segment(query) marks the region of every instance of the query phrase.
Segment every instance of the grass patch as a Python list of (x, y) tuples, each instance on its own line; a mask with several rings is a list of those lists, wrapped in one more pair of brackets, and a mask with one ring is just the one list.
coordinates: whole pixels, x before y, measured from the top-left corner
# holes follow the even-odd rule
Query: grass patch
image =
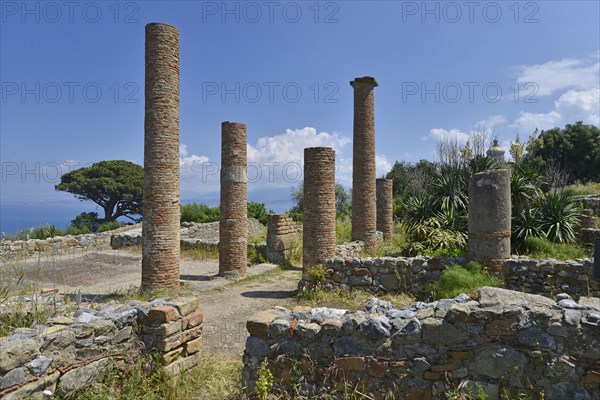
[(242, 278), (236, 279), (231, 279), (231, 283), (224, 286), (215, 288), (214, 290), (219, 291), (223, 291), (236, 286), (244, 285), (252, 283), (257, 283), (270, 282), (274, 278), (276, 278), (286, 271), (294, 271), (298, 273), (297, 279), (300, 279), (302, 269), (293, 265), (289, 263), (284, 263), (272, 269), (260, 274), (254, 275), (248, 275)]
[(439, 280), (428, 285), (426, 289), (431, 292), (433, 299), (453, 298), (462, 293), (473, 296), (478, 289), (484, 286), (500, 286), (502, 281), (491, 275), (476, 262), (470, 262), (464, 267), (457, 265), (452, 265), (445, 268)]
[(587, 254), (585, 249), (574, 244), (559, 243), (555, 243), (543, 238), (528, 236), (525, 241), (526, 250), (529, 256), (533, 258), (554, 258), (564, 260), (582, 258), (584, 258), (592, 254)]
[[(143, 357), (135, 363), (130, 364), (126, 370), (116, 368), (109, 369), (103, 381), (99, 384), (75, 394), (72, 398), (79, 400), (110, 400), (114, 399), (127, 400), (141, 399), (148, 400), (169, 400), (188, 399), (211, 400), (215, 399), (234, 400), (242, 397), (241, 377), (242, 361), (231, 360), (219, 355), (203, 355), (198, 366), (174, 379), (168, 377), (150, 357)], [(55, 396), (56, 399), (66, 399), (66, 397)]]
[(353, 290), (333, 289), (327, 292), (321, 288), (314, 288), (316, 289), (302, 291), (295, 297), (298, 305), (314, 307), (329, 307), (346, 309), (351, 310), (359, 310), (374, 297), (391, 302), (395, 307), (400, 308), (413, 303), (415, 299), (410, 295), (399, 293), (382, 293), (374, 294), (370, 292), (361, 290)]
[(351, 220), (349, 216), (338, 219), (336, 222), (336, 244), (340, 245), (341, 244), (352, 241), (352, 231)]
[(600, 194), (600, 182), (592, 183), (580, 184), (576, 184), (568, 186), (564, 189), (565, 194), (569, 196), (586, 195), (591, 195)]

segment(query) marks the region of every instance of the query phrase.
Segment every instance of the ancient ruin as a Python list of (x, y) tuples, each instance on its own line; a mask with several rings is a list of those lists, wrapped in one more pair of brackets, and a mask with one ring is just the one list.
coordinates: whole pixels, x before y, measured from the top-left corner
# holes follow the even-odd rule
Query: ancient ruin
[(377, 216), (377, 231), (383, 232), (383, 238), (385, 242), (391, 242), (393, 233), (393, 179), (376, 179), (376, 194)]
[(498, 274), (502, 273), (502, 260), (511, 257), (511, 201), (510, 170), (502, 169), (475, 173), (470, 179), (469, 184), (468, 231), (468, 254), (470, 259), (477, 261)]
[(376, 166), (375, 143), (374, 110), (374, 88), (379, 85), (373, 77), (361, 77), (351, 81), (350, 85), (354, 88), (354, 117), (353, 140), (353, 165), (352, 188), (352, 240), (364, 240), (366, 251), (374, 250), (376, 240), (377, 213), (376, 208)]
[(334, 255), (336, 247), (336, 219), (335, 196), (335, 152), (332, 148), (318, 147), (304, 149), (304, 201), (303, 232), (303, 281), (310, 281), (310, 275), (311, 267), (323, 263), (325, 259)]
[(222, 122), (222, 129), (220, 207), (219, 250), (219, 275), (238, 277), (246, 274), (247, 264), (247, 239), (248, 235), (247, 218), (247, 150), (246, 125), (234, 122)]
[(144, 181), (143, 190), (143, 227), (142, 290), (147, 291), (158, 289), (178, 289), (180, 274), (180, 187), (179, 144), (179, 108), (180, 96), (179, 73), (179, 31), (173, 26), (160, 23), (152, 23), (145, 26), (145, 66)]
[(267, 237), (267, 261), (274, 263), (281, 263), (290, 259), (290, 254), (293, 243), (297, 240), (297, 231), (296, 224), (288, 214), (271, 214), (268, 216)]

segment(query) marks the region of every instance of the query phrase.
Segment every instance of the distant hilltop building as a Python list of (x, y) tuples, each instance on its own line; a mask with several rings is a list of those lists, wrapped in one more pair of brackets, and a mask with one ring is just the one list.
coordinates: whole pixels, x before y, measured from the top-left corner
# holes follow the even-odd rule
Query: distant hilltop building
[(500, 162), (503, 162), (505, 158), (505, 149), (499, 146), (498, 140), (494, 138), (492, 147), (488, 150), (487, 151), (487, 156), (496, 160)]

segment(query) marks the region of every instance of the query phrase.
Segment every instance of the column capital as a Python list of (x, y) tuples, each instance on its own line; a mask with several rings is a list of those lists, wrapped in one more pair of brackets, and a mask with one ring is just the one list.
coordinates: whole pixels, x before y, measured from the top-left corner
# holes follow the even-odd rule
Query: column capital
[(350, 85), (354, 88), (355, 88), (359, 85), (368, 85), (373, 87), (377, 87), (378, 86), (378, 82), (377, 81), (374, 77), (366, 76), (364, 77), (358, 77), (356, 78), (352, 81), (350, 81)]

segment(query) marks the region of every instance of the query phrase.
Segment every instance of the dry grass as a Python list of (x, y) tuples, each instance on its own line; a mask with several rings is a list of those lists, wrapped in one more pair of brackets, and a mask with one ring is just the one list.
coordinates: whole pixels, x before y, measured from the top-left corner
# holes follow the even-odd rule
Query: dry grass
[(335, 289), (328, 291), (318, 288), (317, 289), (305, 291), (298, 294), (296, 298), (298, 305), (314, 307), (331, 307), (352, 310), (359, 310), (374, 297), (391, 302), (395, 307), (400, 308), (411, 304), (416, 300), (412, 296), (401, 293), (382, 293), (374, 294), (370, 292), (362, 290), (354, 290), (350, 291), (341, 289)]

